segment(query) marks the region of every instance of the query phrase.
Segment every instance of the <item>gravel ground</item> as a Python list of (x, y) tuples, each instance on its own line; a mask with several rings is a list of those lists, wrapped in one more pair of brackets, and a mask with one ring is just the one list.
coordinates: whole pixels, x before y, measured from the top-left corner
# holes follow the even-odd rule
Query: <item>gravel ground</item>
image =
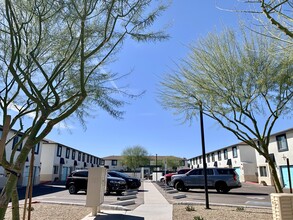
[(251, 208), (244, 208), (243, 210), (235, 207), (217, 206), (210, 206), (210, 209), (206, 210), (204, 205), (194, 205), (188, 206), (193, 208), (193, 211), (186, 211), (187, 205), (173, 205), (173, 220), (194, 220), (196, 216), (201, 217), (197, 220), (203, 219), (204, 220), (222, 220), (226, 219), (233, 220), (244, 220), (248, 219), (267, 220), (272, 220), (273, 218), (272, 214), (271, 209)]
[[(273, 220), (271, 209), (251, 208), (244, 208), (243, 210), (239, 210), (235, 207), (211, 206), (209, 210), (205, 209), (205, 206), (201, 205), (191, 205), (188, 207), (192, 207), (193, 211), (187, 211), (186, 209), (187, 205), (173, 205), (173, 220), (193, 220), (197, 216), (203, 218), (203, 220), (222, 220), (226, 219), (233, 220), (244, 220), (248, 219), (267, 220)], [(34, 220), (74, 220), (79, 220), (83, 218), (87, 215), (91, 213), (91, 208), (81, 206), (65, 205), (54, 204), (38, 203), (32, 204), (33, 210), (31, 213), (31, 219)], [(12, 220), (11, 213), (11, 208), (8, 208), (5, 218), (5, 220)], [(22, 215), (23, 209), (21, 206), (20, 211), (21, 217)]]
[[(31, 205), (33, 209), (31, 212), (31, 220), (79, 220), (90, 214), (92, 209), (87, 207), (81, 206), (67, 205), (53, 204), (39, 203), (35, 203)], [(11, 207), (9, 208), (8, 208), (5, 216), (5, 220), (12, 220), (12, 211)], [(23, 206), (21, 206), (20, 209), (20, 214), (21, 218), (19, 219), (22, 219), (23, 210)], [(27, 218), (27, 213), (26, 215), (26, 220)]]

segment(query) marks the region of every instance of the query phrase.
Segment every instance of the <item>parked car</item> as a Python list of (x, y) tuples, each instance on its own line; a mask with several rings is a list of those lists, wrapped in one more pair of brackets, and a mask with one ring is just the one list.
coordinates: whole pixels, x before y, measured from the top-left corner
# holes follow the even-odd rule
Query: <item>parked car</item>
[(164, 180), (163, 180), (168, 186), (171, 180), (171, 178), (173, 175), (180, 174), (184, 174), (191, 170), (192, 169), (186, 168), (188, 169), (181, 169), (179, 170), (175, 173), (169, 173), (164, 175)]
[[(66, 189), (68, 189), (70, 194), (75, 194), (79, 191), (87, 191), (88, 174), (88, 170), (76, 170), (71, 173), (67, 178), (66, 183)], [(116, 192), (116, 194), (121, 195), (123, 191), (127, 190), (127, 185), (125, 180), (121, 178), (113, 177), (109, 175), (107, 175), (107, 185), (105, 194), (109, 194), (112, 192)]]
[[(232, 189), (241, 187), (241, 184), (239, 180), (239, 177), (236, 172), (234, 168), (207, 168), (207, 180), (208, 188), (216, 189), (220, 193), (228, 193)], [(204, 177), (202, 168), (198, 168), (190, 171), (185, 174), (176, 175), (172, 175), (170, 185), (177, 189), (179, 191), (187, 191), (194, 188), (204, 188)]]
[(128, 190), (129, 189), (137, 189), (141, 186), (141, 182), (140, 179), (133, 177), (131, 177), (124, 173), (116, 171), (108, 171), (108, 174), (113, 177), (118, 177), (124, 179), (126, 182)]

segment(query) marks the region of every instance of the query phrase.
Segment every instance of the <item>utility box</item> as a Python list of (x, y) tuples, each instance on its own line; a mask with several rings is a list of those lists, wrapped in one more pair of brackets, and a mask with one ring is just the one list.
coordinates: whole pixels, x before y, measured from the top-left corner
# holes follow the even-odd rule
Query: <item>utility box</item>
[(97, 214), (97, 211), (100, 212), (100, 206), (104, 201), (104, 196), (106, 185), (106, 180), (107, 182), (106, 175), (106, 169), (103, 167), (92, 167), (88, 169), (88, 181), (87, 185), (86, 206), (88, 207), (92, 207), (93, 209), (92, 214), (93, 216)]
[(292, 220), (293, 218), (293, 194), (285, 193), (272, 193), (271, 195), (271, 199), (273, 218), (275, 220)]

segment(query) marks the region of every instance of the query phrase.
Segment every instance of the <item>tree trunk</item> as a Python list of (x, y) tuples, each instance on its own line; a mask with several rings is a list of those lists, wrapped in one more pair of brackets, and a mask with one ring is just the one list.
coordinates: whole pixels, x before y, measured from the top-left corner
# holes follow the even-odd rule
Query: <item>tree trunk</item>
[(12, 202), (12, 219), (14, 220), (18, 220), (20, 219), (19, 212), (19, 199), (18, 194), (17, 187), (15, 187), (12, 192), (12, 198), (11, 196)]
[(273, 180), (274, 185), (276, 193), (283, 193), (283, 189), (281, 185), (280, 181), (277, 174), (276, 168), (274, 163), (271, 159), (270, 157), (268, 160), (271, 173)]
[(4, 219), (5, 214), (9, 203), (13, 192), (16, 188), (18, 178), (17, 176), (13, 174), (9, 174), (8, 180), (7, 181), (4, 187), (1, 192), (0, 197), (0, 219)]

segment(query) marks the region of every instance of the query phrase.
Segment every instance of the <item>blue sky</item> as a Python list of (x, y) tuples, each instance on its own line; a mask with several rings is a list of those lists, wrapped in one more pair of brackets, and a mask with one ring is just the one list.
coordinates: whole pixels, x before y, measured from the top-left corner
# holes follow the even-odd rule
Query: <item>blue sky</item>
[[(123, 149), (137, 145), (143, 146), (150, 155), (171, 155), (189, 158), (201, 154), (201, 145), (199, 121), (194, 119), (192, 125), (182, 124), (172, 112), (164, 110), (159, 103), (157, 95), (161, 76), (175, 68), (175, 63), (186, 57), (188, 50), (187, 46), (191, 43), (196, 41), (199, 37), (204, 37), (208, 32), (221, 31), (224, 26), (237, 28), (239, 19), (246, 15), (219, 10), (216, 6), (232, 9), (238, 6), (236, 1), (216, 1), (174, 0), (170, 7), (159, 19), (155, 26), (157, 28), (169, 25), (168, 32), (170, 36), (169, 41), (154, 43), (136, 43), (132, 41), (126, 41), (117, 57), (116, 62), (109, 65), (108, 69), (121, 74), (132, 73), (121, 82), (117, 82), (117, 86), (128, 84), (131, 91), (147, 91), (144, 95), (123, 108), (125, 112), (124, 119), (118, 120), (113, 118), (103, 111), (95, 112), (95, 116), (87, 119), (86, 130), (77, 122), (68, 124), (72, 129), (54, 129), (47, 138), (63, 144), (101, 157), (113, 155), (121, 155)], [(232, 134), (221, 128), (216, 122), (204, 117), (206, 150), (210, 151), (240, 142)], [(278, 121), (275, 127), (274, 132), (293, 127), (292, 119)]]

